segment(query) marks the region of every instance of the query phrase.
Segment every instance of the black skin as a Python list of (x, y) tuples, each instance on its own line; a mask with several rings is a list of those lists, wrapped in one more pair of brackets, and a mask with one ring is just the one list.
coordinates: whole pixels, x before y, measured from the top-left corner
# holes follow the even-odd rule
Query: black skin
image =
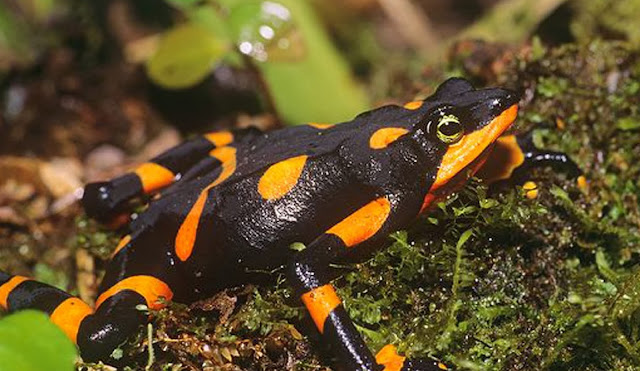
[[(230, 146), (236, 149), (236, 170), (225, 180), (208, 190), (191, 255), (183, 262), (176, 256), (175, 243), (177, 233), (202, 191), (217, 180), (223, 170), (220, 161), (209, 156), (212, 145), (198, 138), (179, 146), (152, 160), (182, 176), (150, 203), (148, 209), (130, 224), (131, 240), (117, 253), (109, 264), (99, 291), (103, 292), (125, 278), (138, 275), (153, 276), (165, 282), (173, 292), (175, 301), (188, 302), (208, 297), (222, 289), (247, 283), (255, 271), (268, 271), (285, 266), (289, 282), (299, 296), (330, 283), (334, 277), (328, 269), (330, 264), (365, 259), (375, 250), (384, 246), (389, 233), (407, 227), (419, 214), (425, 198), (435, 180), (444, 155), (449, 146), (437, 134), (436, 126), (444, 115), (456, 115), (466, 134), (481, 130), (519, 100), (512, 91), (497, 88), (476, 90), (464, 79), (449, 79), (417, 109), (387, 106), (361, 114), (351, 121), (322, 129), (311, 126), (298, 126), (262, 134), (254, 130), (238, 132)], [(85, 318), (79, 326), (78, 343), (84, 360), (108, 360), (112, 350), (126, 339), (147, 318), (134, 308), (146, 301), (134, 288), (109, 297), (94, 313)], [(342, 305), (337, 305), (329, 314), (322, 329), (323, 337), (335, 352), (339, 365), (346, 369), (367, 371), (383, 369), (366, 346)], [(141, 194), (140, 180), (131, 173), (112, 181), (88, 185), (83, 202), (87, 213), (104, 221), (125, 210), (128, 200)], [(347, 248), (343, 240), (328, 230), (370, 202), (383, 197), (389, 201), (390, 209), (388, 216), (374, 234)], [(298, 180), (288, 193), (276, 200), (264, 200), (257, 190), (259, 180), (271, 165), (302, 154), (308, 157)], [(54, 307), (70, 295), (41, 284), (36, 288), (20, 288), (9, 294), (10, 310), (40, 306), (23, 298), (32, 298), (49, 289), (47, 306)], [(409, 132), (381, 149), (372, 149), (368, 143), (374, 132), (385, 127), (404, 128)], [(430, 360), (406, 360), (400, 370), (439, 370), (438, 364)], [(293, 242), (302, 242), (307, 248), (299, 252), (289, 248)], [(12, 277), (0, 273), (0, 286)]]

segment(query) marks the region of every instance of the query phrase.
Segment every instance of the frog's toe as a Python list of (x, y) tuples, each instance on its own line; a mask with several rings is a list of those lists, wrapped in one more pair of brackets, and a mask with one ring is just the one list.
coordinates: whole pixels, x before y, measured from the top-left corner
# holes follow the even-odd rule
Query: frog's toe
[(131, 198), (135, 197), (138, 192), (137, 187), (124, 184), (122, 185), (111, 182), (97, 182), (87, 184), (84, 190), (82, 201), (83, 206), (87, 215), (92, 218), (104, 223), (111, 222), (115, 216), (124, 211), (126, 204)]

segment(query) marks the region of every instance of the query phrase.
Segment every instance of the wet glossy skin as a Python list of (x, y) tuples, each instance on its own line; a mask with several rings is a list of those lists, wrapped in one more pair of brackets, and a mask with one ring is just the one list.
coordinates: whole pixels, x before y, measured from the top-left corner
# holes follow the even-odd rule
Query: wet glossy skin
[[(126, 201), (140, 194), (160, 191), (160, 197), (150, 203), (149, 208), (130, 224), (130, 232), (119, 244), (102, 283), (95, 313), (79, 304), (81, 313), (72, 318), (61, 317), (58, 322), (79, 345), (85, 358), (105, 360), (112, 349), (146, 319), (133, 311), (140, 302), (158, 308), (157, 297), (187, 302), (206, 297), (226, 287), (242, 284), (253, 278), (255, 272), (284, 267), (291, 284), (299, 295), (326, 341), (332, 343), (340, 364), (357, 370), (431, 370), (445, 367), (431, 361), (406, 360), (390, 348), (383, 349), (376, 359), (365, 346), (330, 283), (332, 276), (328, 268), (331, 263), (366, 259), (372, 251), (383, 246), (389, 233), (407, 226), (436, 200), (447, 195), (472, 175), (485, 160), (493, 144), (515, 119), (518, 97), (505, 89), (476, 90), (463, 79), (451, 79), (441, 85), (435, 94), (424, 101), (407, 103), (404, 107), (386, 106), (360, 115), (350, 122), (334, 125), (311, 124), (269, 132), (211, 133), (167, 152), (132, 172), (110, 182), (88, 185), (83, 202), (88, 214), (106, 221), (125, 209)], [(17, 298), (34, 297), (36, 289), (18, 290), (29, 284), (0, 273), (0, 300), (3, 286), (9, 309), (13, 310), (29, 306), (17, 303)], [(47, 304), (54, 309), (69, 304), (74, 298), (56, 291), (58, 298)], [(290, 248), (293, 242), (302, 242), (307, 248), (301, 252)]]

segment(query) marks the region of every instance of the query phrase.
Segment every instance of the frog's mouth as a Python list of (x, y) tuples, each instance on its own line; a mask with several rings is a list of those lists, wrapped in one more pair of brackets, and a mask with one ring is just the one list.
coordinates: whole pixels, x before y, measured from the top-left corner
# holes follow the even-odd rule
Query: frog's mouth
[(489, 156), (497, 139), (512, 125), (517, 115), (518, 106), (514, 104), (505, 110), (486, 125), (479, 129), (466, 135), (457, 143), (449, 147), (444, 155), (435, 180), (425, 198), (422, 209), (427, 208), (434, 200), (441, 199), (459, 188), (480, 169)]
[(495, 143), (491, 143), (470, 163), (452, 177), (443, 185), (435, 189), (432, 187), (429, 193), (434, 195), (436, 198), (440, 199), (462, 188), (467, 181), (482, 167), (495, 147)]

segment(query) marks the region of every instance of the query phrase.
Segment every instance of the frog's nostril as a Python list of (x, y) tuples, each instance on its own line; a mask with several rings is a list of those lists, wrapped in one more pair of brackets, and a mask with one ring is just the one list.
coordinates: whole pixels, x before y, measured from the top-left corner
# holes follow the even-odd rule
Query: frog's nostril
[(508, 90), (506, 92), (505, 102), (507, 103), (507, 106), (510, 106), (519, 102), (520, 96), (515, 92)]

